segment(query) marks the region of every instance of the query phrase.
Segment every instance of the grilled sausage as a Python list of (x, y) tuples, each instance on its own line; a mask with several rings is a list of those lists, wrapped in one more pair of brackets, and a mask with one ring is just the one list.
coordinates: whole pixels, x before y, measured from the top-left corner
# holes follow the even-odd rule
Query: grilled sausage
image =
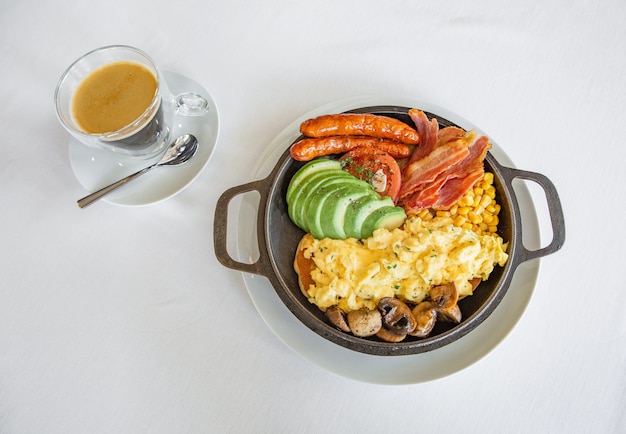
[(309, 119), (301, 123), (300, 130), (303, 135), (310, 137), (324, 137), (340, 135), (358, 135), (389, 139), (398, 141), (405, 144), (412, 145), (418, 144), (420, 140), (418, 132), (413, 128), (403, 122), (391, 117), (369, 114), (357, 114), (346, 113), (342, 114), (335, 114), (323, 115), (315, 118)]
[(290, 150), (292, 158), (299, 161), (308, 161), (316, 157), (328, 155), (345, 153), (359, 146), (373, 147), (377, 149), (385, 152), (397, 159), (407, 158), (411, 152), (411, 148), (407, 145), (390, 140), (361, 136), (330, 136), (332, 137), (310, 138), (306, 138), (293, 144)]

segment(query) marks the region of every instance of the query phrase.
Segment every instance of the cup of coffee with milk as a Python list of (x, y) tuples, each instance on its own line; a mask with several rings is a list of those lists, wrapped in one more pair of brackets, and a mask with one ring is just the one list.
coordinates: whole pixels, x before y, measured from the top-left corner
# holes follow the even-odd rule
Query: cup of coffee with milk
[(175, 112), (187, 116), (197, 116), (205, 114), (209, 108), (207, 100), (198, 94), (186, 93), (174, 96), (170, 92), (157, 67), (147, 54), (132, 46), (114, 45), (96, 49), (84, 55), (71, 64), (61, 77), (55, 92), (56, 111), (60, 122), (73, 137), (88, 146), (113, 152), (125, 157), (136, 158), (151, 158), (165, 149), (170, 138), (171, 125)]

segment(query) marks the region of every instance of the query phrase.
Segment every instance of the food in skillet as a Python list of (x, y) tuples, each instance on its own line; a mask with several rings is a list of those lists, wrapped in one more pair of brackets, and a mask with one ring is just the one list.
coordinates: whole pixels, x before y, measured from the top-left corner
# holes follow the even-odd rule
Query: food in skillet
[[(472, 294), (477, 285), (488, 277), (495, 266), (503, 266), (507, 260), (506, 245), (497, 232), (499, 206), (496, 202), (493, 174), (484, 172), (483, 160), (490, 146), (486, 137), (454, 127), (439, 129), (437, 121), (428, 119), (422, 111), (413, 109), (408, 112), (418, 129), (419, 145), (412, 145), (410, 156), (395, 159), (374, 143), (338, 152), (330, 147), (328, 154), (341, 154), (338, 160), (317, 158), (304, 165), (293, 178), (287, 194), (289, 213), (293, 221), (307, 233), (299, 243), (294, 263), (302, 293), (323, 311), (334, 325), (357, 336), (374, 336), (389, 342), (400, 342), (408, 336), (423, 338), (429, 335), (437, 321), (461, 322), (462, 313), (456, 301)], [(337, 115), (325, 117), (325, 130), (334, 130), (327, 125), (331, 118), (342, 123), (346, 118)], [(334, 131), (347, 131), (347, 126), (337, 126)]]

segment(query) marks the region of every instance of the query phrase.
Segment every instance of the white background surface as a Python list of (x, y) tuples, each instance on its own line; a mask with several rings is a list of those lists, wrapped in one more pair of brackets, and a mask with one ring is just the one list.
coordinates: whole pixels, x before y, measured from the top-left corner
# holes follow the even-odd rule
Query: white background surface
[[(2, 162), (0, 174), (0, 433), (11, 433), (390, 432), (623, 432), (626, 428), (626, 327), (623, 272), (625, 152), (622, 129), (626, 114), (626, 3), (619, 1), (465, 1), (275, 1), (262, 4), (240, 1), (151, 1), (68, 2), (4, 0), (0, 14)], [(227, 188), (247, 182), (264, 148), (286, 125), (304, 113), (335, 100), (366, 94), (408, 96), (433, 102), (469, 119), (496, 140), (518, 167), (546, 174), (557, 186), (564, 207), (567, 233), (564, 249), (542, 260), (537, 286), (525, 314), (506, 340), (486, 357), (457, 374), (432, 382), (401, 386), (375, 385), (349, 380), (322, 369), (291, 351), (268, 329), (251, 302), (240, 273), (222, 267), (213, 255), (213, 213), (217, 198)], [(161, 68), (185, 74), (209, 90), (220, 108), (221, 128), (217, 149), (205, 170), (186, 190), (164, 202), (144, 207), (121, 207), (102, 202), (81, 211), (74, 202), (87, 193), (74, 177), (68, 158), (68, 136), (56, 119), (52, 99), (56, 82), (68, 63), (93, 48), (117, 43), (134, 45), (150, 53)], [(538, 199), (538, 215), (547, 228), (546, 209)]]

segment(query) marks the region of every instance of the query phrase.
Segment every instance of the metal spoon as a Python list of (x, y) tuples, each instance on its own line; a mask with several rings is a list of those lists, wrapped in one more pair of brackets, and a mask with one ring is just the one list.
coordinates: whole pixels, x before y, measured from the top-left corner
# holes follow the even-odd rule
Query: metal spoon
[(99, 190), (77, 201), (78, 206), (82, 208), (101, 198), (110, 192), (145, 173), (151, 169), (160, 166), (181, 164), (187, 161), (194, 156), (198, 148), (198, 142), (195, 136), (187, 134), (179, 137), (172, 142), (165, 152), (161, 159), (157, 162), (106, 187)]

